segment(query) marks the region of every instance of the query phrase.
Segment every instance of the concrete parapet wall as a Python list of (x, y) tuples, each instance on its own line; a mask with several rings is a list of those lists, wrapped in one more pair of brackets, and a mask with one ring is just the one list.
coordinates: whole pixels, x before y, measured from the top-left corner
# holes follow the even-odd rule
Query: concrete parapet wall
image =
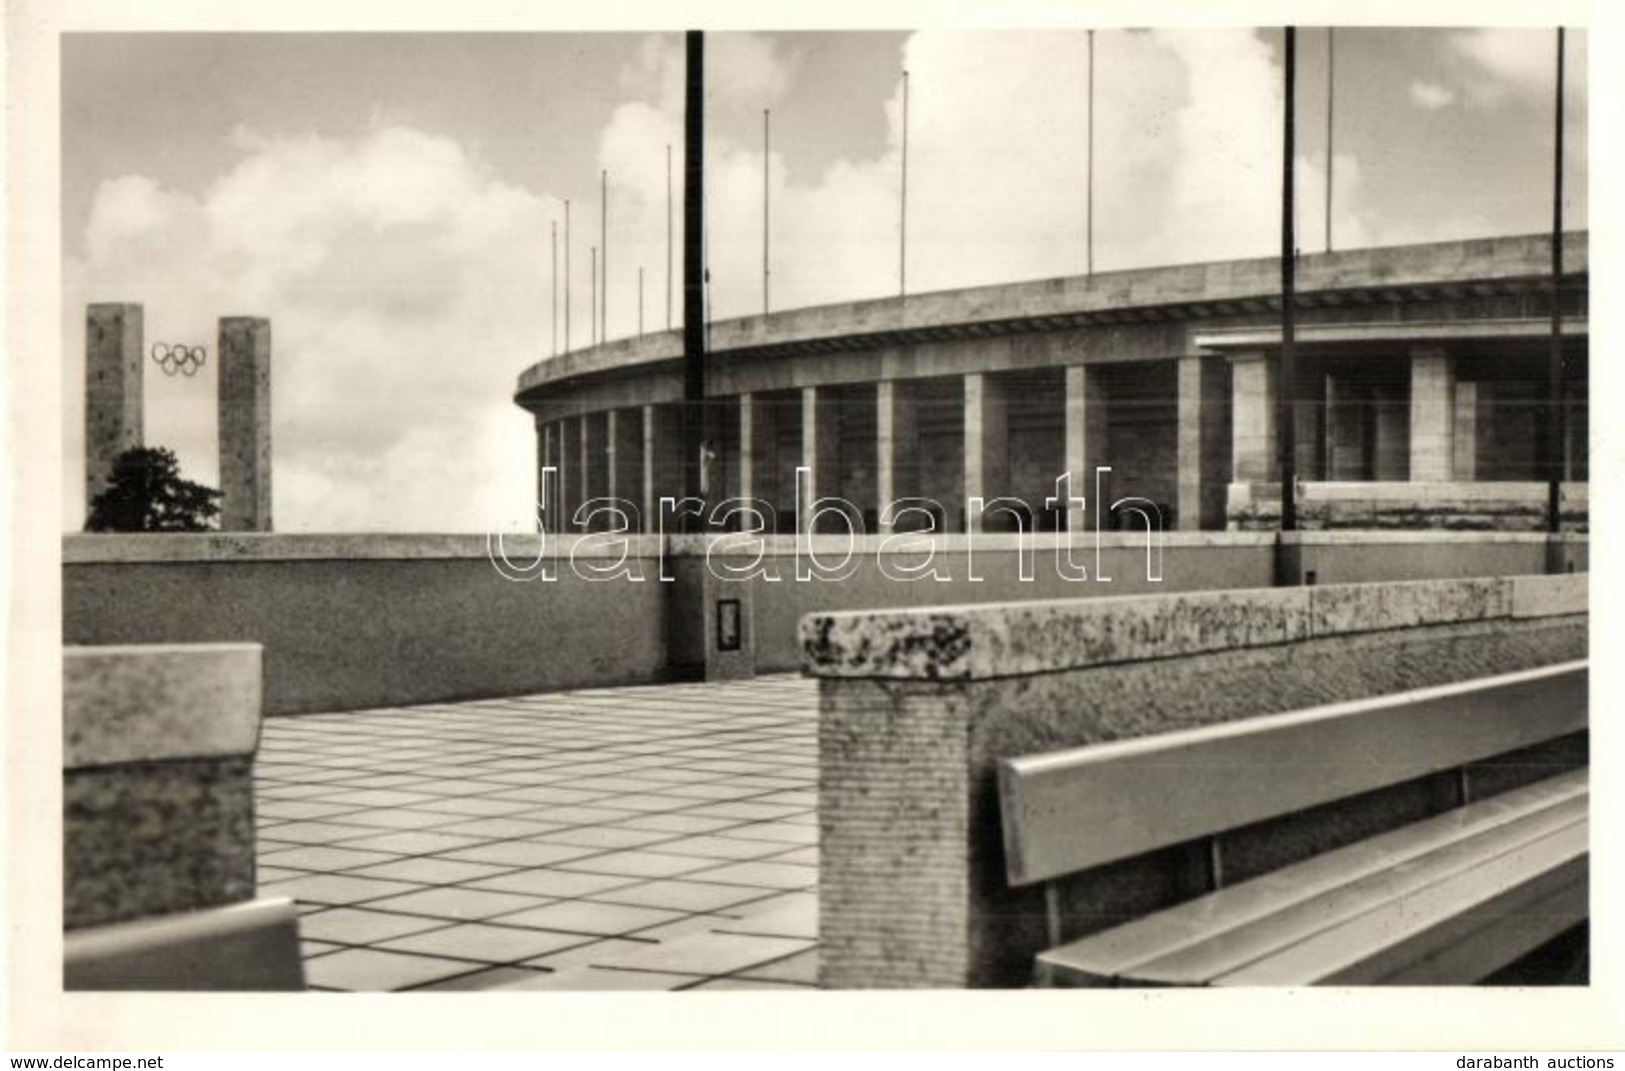
[[(661, 680), (666, 665), (664, 586), (657, 582), (656, 539), (632, 539), (628, 560), (648, 578), (643, 582), (582, 579), (569, 564), (572, 551), (583, 568), (614, 563), (600, 536), (559, 539), (554, 581), (506, 579), (489, 560), (484, 536), (238, 535), (72, 536), (64, 538), (64, 641), (70, 644), (256, 642), (265, 650), (265, 712), (272, 715), (520, 694), (574, 687)], [(518, 570), (532, 566), (540, 549), (538, 536), (507, 537), (504, 550)]]
[[(1036, 952), (1048, 945), (1041, 889), (1010, 890), (1005, 881), (994, 767), (1001, 759), (1350, 700), (1585, 657), (1587, 643), (1585, 578), (1535, 576), (1182, 594), (808, 616), (801, 625), (805, 670), (820, 679), (821, 981), (828, 987), (1004, 986), (1025, 984)], [(1227, 873), (1235, 880), (1437, 811), (1451, 789), (1430, 779), (1241, 832), (1226, 847)], [(1068, 939), (1177, 902), (1200, 891), (1205, 858), (1191, 846), (1179, 846), (1068, 880), (1059, 894)], [(1581, 761), (1584, 741), (1570, 741), (1475, 775), (1498, 791), (1534, 770)]]
[(66, 649), (64, 662), (64, 922), (71, 929), (245, 902), (255, 893), (255, 839), (251, 768), (260, 733), (261, 651), (255, 644), (209, 644), (193, 646), (127, 646)]
[[(550, 539), (554, 581), (506, 579), (490, 561), (486, 537), (458, 535), (72, 535), (63, 539), (63, 642), (74, 644), (256, 642), (264, 646), (266, 714), (352, 709), (664, 680), (691, 670), (700, 659), (717, 599), (740, 598), (746, 648), (732, 672), (788, 672), (800, 666), (799, 620), (808, 613), (1259, 587), (1273, 582), (1274, 534), (1167, 532), (1160, 557), (1160, 581), (1148, 580), (1145, 535), (1101, 533), (1079, 532), (1072, 551), (1088, 580), (1065, 579), (1056, 571), (1057, 536), (1028, 536), (1029, 582), (1021, 579), (1022, 544), (1014, 535), (938, 536), (933, 560), (943, 579), (895, 580), (896, 568), (920, 563), (919, 537), (864, 536), (850, 544), (854, 570), (846, 579), (797, 581), (795, 537), (766, 537), (761, 548), (766, 575), (701, 583), (706, 569), (749, 568), (754, 552), (737, 536), (643, 536), (626, 539), (627, 566), (645, 579), (590, 580), (578, 574), (613, 565), (621, 552), (609, 535)], [(1314, 571), (1319, 583), (1533, 573), (1546, 569), (1548, 542), (1543, 535), (1518, 533), (1322, 532), (1292, 536), (1304, 573)], [(538, 535), (522, 535), (502, 542), (516, 575), (530, 575), (542, 546)], [(838, 563), (849, 547), (840, 537), (818, 536), (808, 546), (823, 562)], [(1585, 569), (1586, 537), (1569, 535), (1557, 544), (1575, 569)], [(662, 550), (672, 583), (659, 582)]]

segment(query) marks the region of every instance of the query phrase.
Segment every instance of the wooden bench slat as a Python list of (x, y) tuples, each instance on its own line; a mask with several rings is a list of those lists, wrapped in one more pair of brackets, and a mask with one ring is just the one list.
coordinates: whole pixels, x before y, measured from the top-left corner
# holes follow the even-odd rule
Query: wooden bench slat
[(1589, 867), (1585, 868), (1575, 881), (1544, 899), (1536, 900), (1510, 913), (1490, 913), (1484, 925), (1403, 968), (1380, 979), (1383, 984), (1412, 985), (1456, 985), (1462, 978), (1483, 979), (1590, 917)]
[[(1362, 883), (1390, 882), (1395, 868), (1409, 866), (1437, 852), (1477, 852), (1492, 837), (1515, 842), (1582, 818), (1587, 805), (1587, 771), (1577, 769), (1321, 855), (1041, 954), (1037, 964), (1041, 984), (1100, 985), (1127, 974), (1145, 978), (1148, 965), (1161, 964), (1157, 977), (1172, 984), (1203, 984), (1218, 973), (1263, 954), (1246, 942), (1268, 941), (1267, 934), (1296, 911), (1311, 924)], [(1237, 959), (1217, 959), (1227, 952)]]
[(1012, 886), (1029, 884), (1470, 763), (1586, 729), (1588, 705), (1587, 664), (1584, 660), (1475, 681), (1126, 741), (1008, 760), (999, 768), (1008, 877)]
[[(1401, 975), (1408, 966), (1460, 945), (1468, 936), (1476, 936), (1479, 947), (1473, 952), (1486, 973), (1513, 960), (1531, 947), (1529, 928), (1552, 938), (1586, 918), (1585, 898), (1579, 899), (1577, 912), (1554, 913), (1553, 904), (1571, 903), (1573, 887), (1585, 888), (1588, 872), (1589, 824), (1583, 819), (1554, 833), (1492, 858), (1406, 897), (1333, 927), (1216, 981), (1220, 985), (1373, 984)], [(1500, 924), (1514, 917), (1523, 921), (1510, 945), (1503, 943)]]
[(1585, 801), (1568, 804), (1457, 842), (1388, 869), (1369, 872), (1337, 888), (1303, 900), (1252, 924), (1212, 935), (1170, 955), (1129, 969), (1126, 974), (1170, 984), (1205, 984), (1340, 925), (1358, 919), (1410, 895), (1418, 895), (1441, 882), (1480, 867), (1491, 860), (1548, 839), (1584, 818)]

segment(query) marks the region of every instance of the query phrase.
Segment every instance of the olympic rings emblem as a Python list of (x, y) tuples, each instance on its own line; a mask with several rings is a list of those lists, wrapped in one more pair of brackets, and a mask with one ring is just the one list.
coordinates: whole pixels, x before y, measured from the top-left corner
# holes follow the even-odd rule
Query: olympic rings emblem
[(159, 342), (152, 346), (151, 357), (160, 367), (166, 375), (173, 376), (179, 372), (189, 377), (194, 376), (206, 361), (206, 349), (200, 345), (175, 345)]

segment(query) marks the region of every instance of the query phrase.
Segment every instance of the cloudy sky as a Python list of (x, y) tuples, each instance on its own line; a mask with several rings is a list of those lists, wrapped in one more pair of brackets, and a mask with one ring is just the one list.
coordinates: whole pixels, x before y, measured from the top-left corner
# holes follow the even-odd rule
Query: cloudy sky
[[(600, 171), (609, 170), (608, 337), (638, 330), (638, 267), (644, 268), (645, 328), (666, 327), (666, 145), (674, 146), (680, 218), (683, 39), (677, 34), (70, 34), (63, 39), (64, 527), (82, 523), (83, 306), (90, 301), (142, 302), (149, 341), (213, 343), (217, 316), (264, 315), (274, 321), (274, 516), (281, 531), (528, 529), (535, 476), (531, 421), (510, 401), (518, 372), (553, 351), (551, 233), (571, 200), (572, 344), (588, 342), (589, 247), (598, 241)], [(772, 302), (777, 309), (895, 293), (903, 69), (909, 70), (909, 292), (1077, 273), (1084, 266), (1087, 35), (1055, 32), (710, 34), (708, 40), (708, 242), (714, 319), (761, 310), (763, 109), (771, 109)], [(1332, 241), (1336, 248), (1539, 231), (1549, 227), (1554, 36), (1551, 31), (1341, 29), (1336, 34)], [(1100, 31), (1095, 38), (1095, 270), (1272, 254), (1277, 247), (1281, 41), (1277, 30)], [(213, 364), (193, 380), (147, 372), (146, 441), (176, 449), (189, 478), (216, 483)], [(1326, 33), (1299, 31), (1300, 247), (1324, 249)], [(1587, 226), (1585, 35), (1569, 33), (1566, 221)]]

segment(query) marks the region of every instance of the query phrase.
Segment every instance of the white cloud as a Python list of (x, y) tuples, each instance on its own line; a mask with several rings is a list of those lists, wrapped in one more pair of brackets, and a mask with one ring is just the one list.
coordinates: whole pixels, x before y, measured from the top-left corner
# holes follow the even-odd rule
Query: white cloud
[(1454, 91), (1436, 83), (1413, 79), (1409, 85), (1408, 90), (1410, 97), (1414, 103), (1427, 110), (1437, 110), (1455, 103), (1457, 96)]
[[(132, 175), (102, 187), (79, 260), (68, 261), (68, 338), (81, 338), (84, 301), (137, 300), (147, 304), (148, 340), (213, 341), (215, 315), (254, 314), (273, 318), (277, 522), (282, 529), (526, 529), (534, 478), (534, 431), (510, 398), (517, 372), (550, 351), (549, 226), (563, 214), (555, 198), (499, 181), (452, 140), (393, 125), (352, 141), (234, 132), (235, 165), (196, 198)], [(1084, 265), (1087, 51), (1083, 33), (915, 34), (902, 57), (910, 75), (908, 280), (911, 292), (1080, 273)], [(1250, 30), (1097, 34), (1095, 267), (1100, 270), (1272, 254), (1277, 247), (1281, 77), (1264, 39)], [(775, 310), (895, 294), (902, 125), (900, 80), (886, 103), (887, 148), (870, 158), (838, 159), (810, 180), (792, 181), (779, 151), (769, 160)], [(682, 205), (682, 38), (651, 36), (622, 77), (633, 97), (615, 109), (599, 140), (597, 165), (610, 171), (609, 337), (638, 329), (637, 267), (645, 268), (644, 326), (666, 326), (666, 177), (663, 145), (674, 146), (673, 203)], [(731, 141), (713, 124), (707, 145), (711, 317), (750, 315), (761, 310), (762, 160), (760, 144)], [(177, 447), (192, 478), (214, 478), (213, 367), (192, 382), (149, 376), (148, 441)], [(711, 109), (754, 109), (793, 88), (795, 72), (766, 37), (710, 35)], [(588, 247), (599, 240), (596, 204), (576, 204), (570, 263), (574, 344), (588, 339)], [(1364, 243), (1357, 159), (1338, 157), (1335, 239), (1340, 249)], [(1302, 163), (1300, 220), (1319, 221), (1323, 208), (1318, 164)]]
[[(1500, 105), (1515, 97), (1543, 100), (1550, 98), (1555, 83), (1556, 65), (1556, 34), (1552, 29), (1490, 28), (1460, 31), (1449, 37), (1452, 53), (1467, 66), (1463, 77), (1467, 94), (1474, 103), (1489, 106)], [(1583, 31), (1570, 30), (1565, 35), (1565, 79), (1570, 87), (1583, 86), (1586, 80), (1586, 37)], [(1584, 94), (1579, 94), (1579, 102), (1583, 104)]]
[(1474, 62), (1506, 88), (1532, 89), (1550, 89), (1555, 69), (1555, 34), (1549, 30), (1485, 28), (1465, 31), (1452, 35), (1451, 41), (1457, 51)]
[[(547, 327), (545, 259), (550, 202), (494, 179), (450, 141), (403, 128), (386, 128), (354, 141), (237, 136), (238, 163), (197, 198), (160, 189), (147, 178), (123, 177), (98, 190), (81, 259), (69, 259), (65, 336), (82, 340), (82, 309), (89, 300), (130, 300), (145, 304), (147, 339), (208, 343), (212, 365), (193, 380), (168, 380), (151, 367), (147, 374), (147, 441), (176, 448), (188, 476), (214, 483), (214, 318), (223, 315), (265, 315), (273, 320), (274, 512), (280, 529), (484, 530), (494, 526), (528, 526), (534, 453), (531, 421), (508, 400), (517, 371), (534, 359)], [(80, 480), (71, 474), (68, 525), (78, 524)], [(75, 456), (80, 415), (65, 425)], [(82, 365), (67, 371), (72, 396), (83, 376)], [(83, 345), (69, 344), (76, 365)]]

